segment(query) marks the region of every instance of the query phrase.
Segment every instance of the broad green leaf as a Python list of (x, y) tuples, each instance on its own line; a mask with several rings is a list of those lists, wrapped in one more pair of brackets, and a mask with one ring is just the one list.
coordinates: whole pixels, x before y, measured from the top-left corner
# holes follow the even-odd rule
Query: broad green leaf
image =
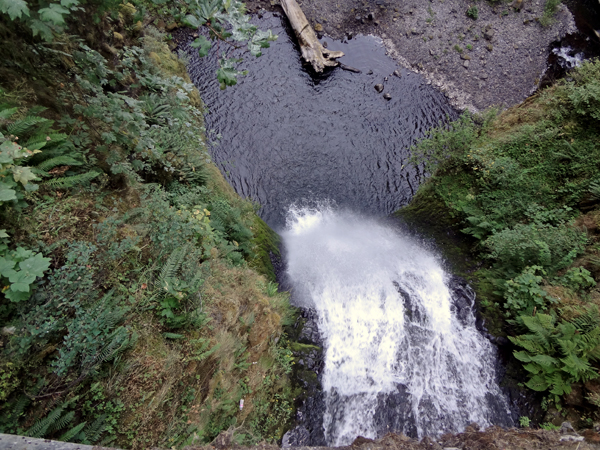
[(539, 392), (547, 390), (549, 386), (548, 382), (545, 379), (542, 375), (537, 375), (532, 378), (526, 383), (525, 382), (526, 386), (535, 391), (539, 391)]
[(30, 286), (35, 280), (37, 277), (23, 270), (18, 271), (9, 271), (9, 280), (11, 283), (11, 289), (15, 291), (24, 292), (29, 292)]
[(47, 42), (52, 40), (53, 36), (52, 29), (45, 23), (37, 19), (31, 20), (30, 26), (33, 36), (39, 35)]
[(183, 19), (182, 22), (187, 26), (191, 28), (196, 29), (203, 25), (206, 21), (202, 19), (200, 19), (196, 16), (191, 14), (187, 14)]
[(51, 259), (43, 257), (42, 253), (37, 253), (37, 254), (19, 263), (19, 266), (23, 272), (24, 271), (33, 276), (37, 277), (41, 277), (46, 270), (50, 267), (50, 263)]
[(5, 277), (7, 278), (10, 273), (9, 271), (12, 271), (16, 263), (15, 261), (9, 258), (1, 257), (0, 258), (0, 274)]
[(43, 8), (38, 11), (42, 20), (46, 22), (49, 22), (55, 25), (63, 25), (65, 22), (64, 15), (71, 13), (69, 10), (58, 4), (54, 3), (55, 4), (50, 4), (47, 8)]
[(25, 292), (15, 291), (11, 288), (8, 289), (8, 290), (4, 292), (5, 297), (9, 299), (10, 301), (15, 302), (19, 302), (27, 300), (31, 296), (31, 292)]
[(237, 84), (237, 76), (242, 75), (246, 75), (248, 71), (239, 71), (234, 68), (234, 64), (241, 62), (241, 59), (232, 58), (227, 60), (223, 59), (220, 60), (220, 67), (217, 71), (217, 78), (220, 84), (220, 88), (223, 90), (228, 86), (232, 86)]
[(12, 201), (12, 200), (17, 200), (16, 191), (10, 188), (4, 183), (0, 182), (0, 202)]
[(60, 4), (65, 7), (68, 8), (79, 5), (79, 0), (60, 0)]
[(198, 48), (198, 52), (200, 57), (203, 57), (207, 55), (212, 45), (211, 41), (209, 40), (204, 36), (200, 36), (192, 42), (191, 46), (195, 48)]
[(33, 255), (33, 251), (24, 249), (25, 248), (19, 247), (15, 251), (14, 255), (14, 259), (18, 262), (23, 261), (25, 260)]
[(33, 173), (29, 167), (15, 166), (12, 170), (15, 182), (20, 182), (24, 187), (30, 181), (38, 179), (34, 173)]
[(8, 238), (9, 236), (5, 229), (0, 229), (0, 238)]
[(21, 15), (29, 16), (30, 12), (28, 7), (26, 1), (22, 0), (0, 0), (0, 12), (8, 14), (11, 20), (14, 20), (23, 16)]

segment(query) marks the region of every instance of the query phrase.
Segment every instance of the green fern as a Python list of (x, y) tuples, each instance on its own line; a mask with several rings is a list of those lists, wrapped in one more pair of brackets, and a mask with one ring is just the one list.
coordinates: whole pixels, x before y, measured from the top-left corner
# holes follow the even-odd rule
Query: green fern
[(37, 421), (33, 426), (26, 431), (26, 435), (32, 437), (40, 438), (45, 436), (52, 425), (61, 419), (63, 412), (63, 407), (64, 406), (60, 405), (49, 413), (46, 417)]
[(90, 424), (81, 432), (80, 436), (78, 436), (78, 440), (84, 444), (93, 445), (97, 443), (100, 439), (106, 428), (106, 424), (107, 414), (103, 414), (98, 416), (95, 421)]
[(23, 119), (18, 120), (7, 126), (6, 130), (9, 135), (13, 135), (19, 137), (25, 136), (29, 134), (37, 128), (39, 133), (40, 124), (46, 125), (42, 128), (49, 128), (53, 122), (48, 119), (36, 116), (28, 116)]
[(71, 441), (82, 431), (85, 426), (86, 426), (87, 422), (82, 422), (69, 430), (62, 435), (60, 436), (58, 440), (66, 442)]
[(7, 120), (11, 117), (17, 112), (19, 108), (17, 107), (9, 108), (5, 105), (0, 105), (0, 120)]
[(42, 185), (44, 185), (52, 188), (65, 189), (88, 183), (103, 173), (95, 169), (88, 172), (72, 176), (62, 177), (49, 180), (43, 182)]

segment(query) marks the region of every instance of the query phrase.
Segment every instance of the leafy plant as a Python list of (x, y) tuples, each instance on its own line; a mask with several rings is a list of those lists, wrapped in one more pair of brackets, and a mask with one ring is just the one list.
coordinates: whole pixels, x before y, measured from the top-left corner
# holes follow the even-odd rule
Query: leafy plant
[(521, 427), (527, 428), (530, 426), (531, 420), (529, 417), (525, 416), (521, 416), (519, 419), (519, 423)]
[(522, 316), (522, 321), (530, 333), (508, 338), (516, 345), (525, 349), (521, 351), (515, 351), (514, 356), (524, 363), (524, 367), (529, 373), (530, 379), (525, 385), (535, 391), (548, 391), (554, 395), (554, 400), (558, 403), (562, 395), (570, 393), (572, 383), (583, 382), (599, 377), (597, 371), (591, 366), (590, 362), (600, 359), (600, 318), (597, 307), (590, 307), (579, 317), (570, 321), (563, 321), (557, 324), (555, 316), (539, 313), (534, 316)]
[(506, 315), (509, 317), (515, 317), (521, 315), (532, 315), (535, 310), (545, 310), (549, 303), (555, 303), (558, 301), (551, 297), (540, 285), (543, 280), (542, 276), (535, 274), (538, 273), (545, 275), (545, 271), (538, 266), (527, 267), (520, 275), (506, 282), (506, 287), (504, 296), (506, 301), (504, 305), (507, 311)]
[(595, 286), (596, 286), (596, 282), (589, 271), (584, 268), (579, 267), (575, 267), (568, 270), (560, 279), (560, 283), (564, 286), (568, 287), (574, 291), (578, 292), (582, 292)]
[(466, 15), (474, 20), (478, 19), (478, 14), (479, 12), (477, 6), (472, 6), (466, 10)]
[(0, 280), (3, 286), (2, 291), (6, 298), (13, 302), (21, 302), (26, 300), (32, 295), (32, 287), (37, 277), (42, 277), (44, 273), (50, 267), (50, 259), (43, 257), (42, 253), (35, 253), (20, 246), (11, 251), (8, 247), (8, 235), (5, 230), (0, 230)]

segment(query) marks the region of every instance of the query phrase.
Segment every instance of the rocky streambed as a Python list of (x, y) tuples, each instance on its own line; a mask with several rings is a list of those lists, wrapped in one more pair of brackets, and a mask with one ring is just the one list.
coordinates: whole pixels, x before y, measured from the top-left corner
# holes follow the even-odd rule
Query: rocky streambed
[[(447, 95), (453, 105), (461, 109), (480, 110), (493, 105), (509, 106), (519, 103), (537, 89), (545, 71), (552, 44), (577, 31), (574, 18), (566, 6), (560, 5), (550, 24), (543, 26), (540, 22), (544, 15), (545, 0), (523, 0), (521, 9), (511, 7), (507, 2), (479, 2), (469, 3), (462, 0), (440, 0), (425, 2), (414, 0), (401, 1), (385, 0), (300, 0), (300, 5), (319, 36), (327, 35), (337, 39), (350, 39), (358, 34), (372, 34), (383, 38), (389, 54), (405, 67), (422, 74), (434, 85)], [(258, 12), (262, 9), (278, 9), (277, 0), (257, 0), (248, 3), (250, 11)]]

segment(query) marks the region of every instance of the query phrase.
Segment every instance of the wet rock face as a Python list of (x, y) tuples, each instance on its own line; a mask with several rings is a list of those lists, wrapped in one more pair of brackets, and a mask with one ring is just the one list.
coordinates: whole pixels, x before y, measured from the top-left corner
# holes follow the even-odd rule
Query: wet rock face
[(296, 426), (285, 434), (282, 441), (282, 446), (286, 447), (297, 446), (325, 446), (325, 440), (323, 424), (323, 416), (325, 412), (325, 399), (321, 384), (321, 376), (323, 368), (323, 342), (319, 333), (317, 313), (311, 309), (303, 309), (294, 327), (295, 343), (291, 345), (295, 360), (293, 382), (302, 388), (302, 394), (297, 400)]

